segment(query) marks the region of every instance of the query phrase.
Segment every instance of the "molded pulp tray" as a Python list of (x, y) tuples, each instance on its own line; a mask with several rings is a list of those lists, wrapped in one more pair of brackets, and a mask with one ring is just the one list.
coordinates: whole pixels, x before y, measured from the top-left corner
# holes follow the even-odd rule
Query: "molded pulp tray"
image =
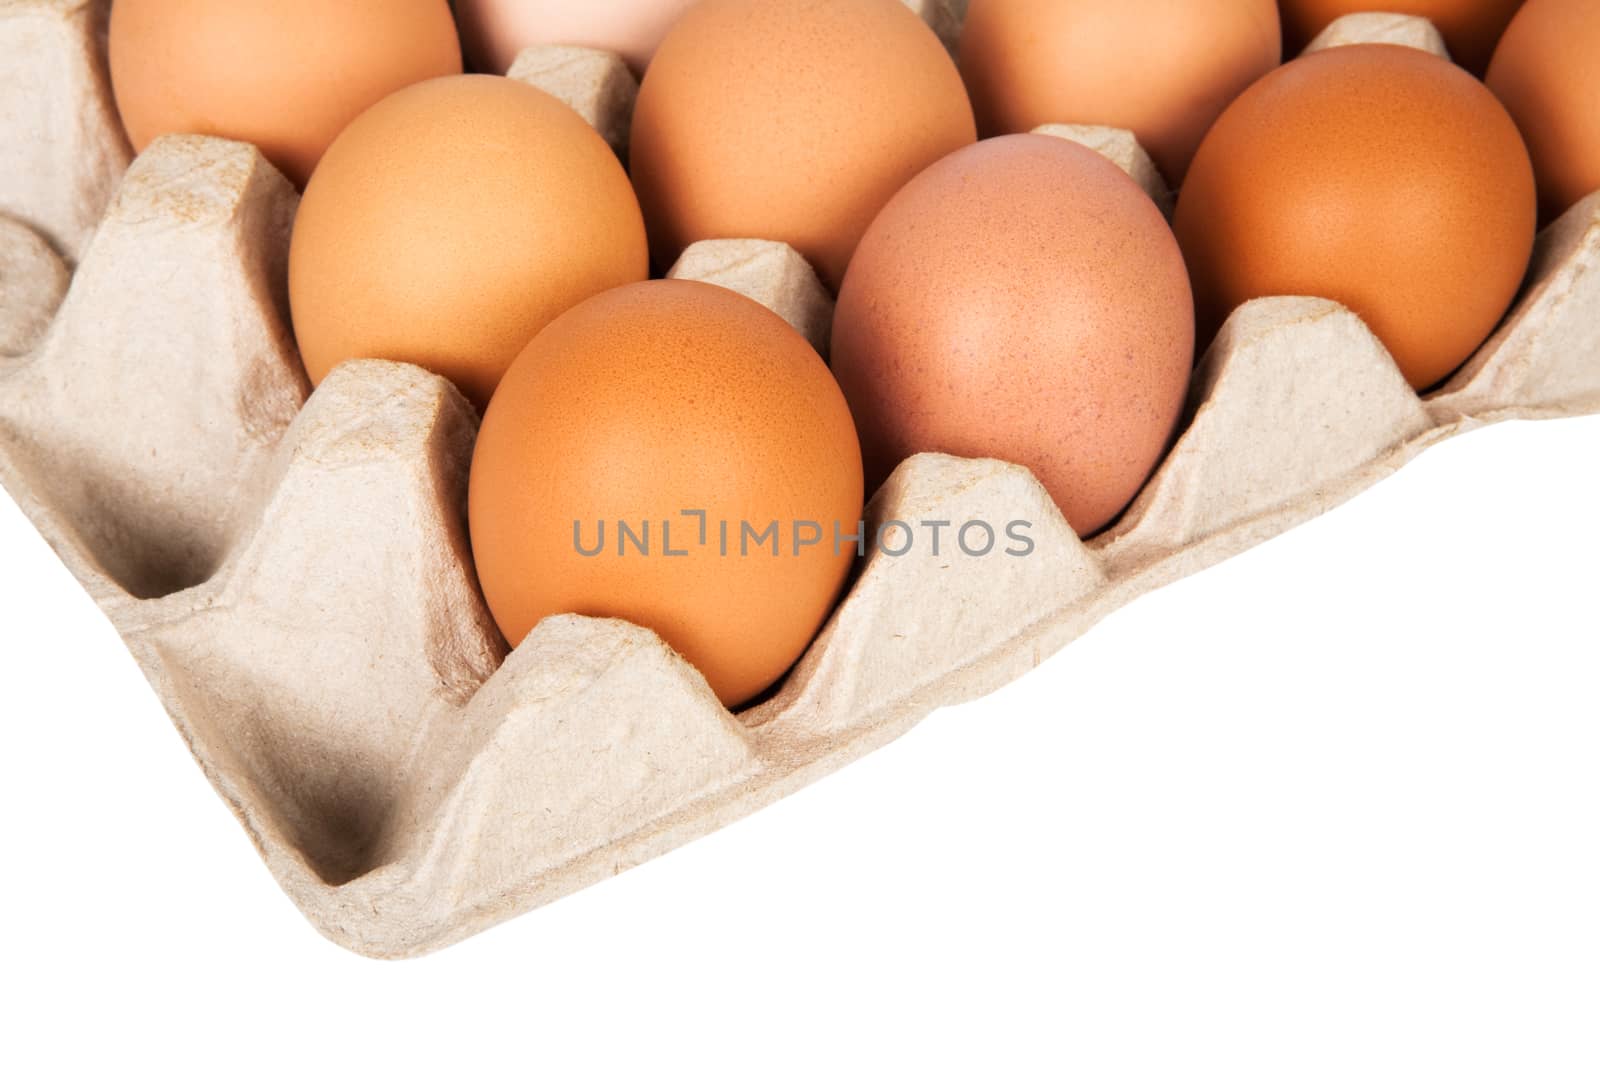
[[(1475, 359), (1441, 391), (1420, 400), (1357, 317), (1322, 299), (1256, 301), (1237, 312), (1199, 368), (1187, 429), (1158, 473), (1117, 527), (1084, 545), (1028, 472), (1000, 462), (921, 455), (905, 463), (869, 505), (871, 521), (1030, 522), (1037, 549), (1026, 557), (897, 551), (895, 535), (872, 551), (824, 632), (775, 696), (737, 717), (720, 706), (699, 675), (649, 632), (618, 621), (551, 618), (509, 657), (482, 603), (468, 554), (462, 500), (477, 416), (449, 383), (411, 366), (374, 362), (344, 365), (311, 397), (286, 323), (284, 263), (296, 194), (250, 146), (200, 137), (164, 138), (131, 165), (104, 85), (102, 5), (68, 0), (0, 0), (0, 481), (120, 630), (212, 783), (238, 816), (281, 885), (322, 933), (359, 953), (396, 958), (437, 949), (734, 821), (898, 736), (934, 708), (975, 698), (1022, 674), (1132, 598), (1235, 554), (1348, 499), (1441, 439), (1494, 421), (1600, 412), (1600, 195), (1589, 198), (1541, 237), (1531, 280), (1514, 313)], [(803, 261), (785, 247), (754, 241), (697, 245), (673, 272), (737, 287), (776, 308), (816, 341), (826, 339), (828, 299)], [(516, 72), (564, 96), (623, 148), (632, 86), (616, 58), (577, 49), (533, 49)], [(1143, 154), (1125, 133), (1065, 128), (1136, 168)], [(1432, 39), (1422, 25), (1345, 24)]]

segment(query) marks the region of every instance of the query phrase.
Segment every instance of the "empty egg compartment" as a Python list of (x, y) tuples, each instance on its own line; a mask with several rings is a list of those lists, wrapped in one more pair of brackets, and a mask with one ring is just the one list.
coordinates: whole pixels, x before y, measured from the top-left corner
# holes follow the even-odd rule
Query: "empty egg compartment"
[[(297, 198), (286, 182), (248, 146), (176, 137), (132, 166), (92, 238), (50, 328), (31, 352), (6, 364), (0, 422), (10, 462), (25, 474), (40, 507), (63, 519), (78, 547), (131, 596), (151, 599), (197, 584), (216, 570), (232, 535), (242, 495), (309, 391), (284, 319), (284, 252)], [(257, 304), (274, 309), (274, 315), (240, 315), (236, 309)]]
[(75, 263), (98, 223), (132, 154), (110, 93), (104, 41), (110, 6), (108, 0), (9, 0), (0, 7), (0, 54), (6, 58), (0, 69), (0, 153), (0, 214), (29, 223), (68, 263)]
[[(617, 620), (553, 617), (509, 655), (481, 600), (467, 547), (463, 496), (478, 416), (449, 383), (413, 366), (376, 362), (346, 364), (310, 395), (287, 325), (282, 274), (296, 194), (252, 148), (214, 138), (164, 138), (137, 160), (79, 245), (57, 238), (59, 206), (21, 186), (0, 191), (16, 221), (0, 220), (0, 268), (6, 272), (0, 354), (0, 479), (121, 631), (211, 781), (238, 816), (282, 886), (323, 934), (362, 954), (398, 958), (435, 950), (723, 826), (900, 735), (934, 708), (978, 697), (1027, 671), (1123, 604), (1329, 510), (1448, 435), (1498, 420), (1600, 411), (1600, 193), (1542, 235), (1533, 274), (1518, 307), (1470, 365), (1432, 395), (1419, 399), (1357, 316), (1324, 300), (1276, 297), (1240, 308), (1200, 364), (1184, 430), (1161, 468), (1115, 527), (1084, 544), (1027, 470), (993, 460), (924, 455), (905, 461), (868, 505), (868, 524), (897, 534), (873, 540), (844, 600), (774, 696), (736, 716), (719, 704), (699, 674), (650, 632)], [(672, 274), (726, 285), (766, 303), (823, 348), (832, 301), (802, 258), (783, 245), (751, 240), (707, 242), (687, 250)], [(560, 90), (625, 149), (627, 71), (609, 56), (530, 49), (515, 73)], [(26, 1), (29, 41), (53, 40), (61, 95), (93, 117), (109, 105), (93, 70), (94, 5)], [(1031, 552), (901, 551), (928, 524), (1025, 523)], [(121, 133), (101, 128), (100, 151), (68, 151), (58, 130), (36, 157), (92, 192)], [(1143, 153), (1128, 133), (1084, 128), (1061, 130), (1134, 169)], [(18, 14), (0, 11), (0, 43), (18, 41)]]

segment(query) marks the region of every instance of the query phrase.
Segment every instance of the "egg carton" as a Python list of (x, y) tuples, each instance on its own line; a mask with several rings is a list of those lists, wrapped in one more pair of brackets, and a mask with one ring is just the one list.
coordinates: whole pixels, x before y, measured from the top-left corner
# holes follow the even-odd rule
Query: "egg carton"
[[(1153, 479), (1115, 527), (1085, 544), (1027, 470), (1001, 462), (923, 455), (904, 462), (868, 505), (872, 523), (1028, 521), (1037, 549), (1026, 557), (909, 551), (893, 534), (871, 550), (827, 625), (773, 697), (737, 716), (720, 705), (700, 675), (650, 632), (621, 621), (565, 616), (545, 620), (509, 655), (475, 585), (463, 510), (477, 414), (448, 382), (413, 366), (373, 361), (342, 365), (312, 394), (288, 330), (284, 265), (297, 194), (251, 146), (199, 137), (162, 138), (116, 178), (126, 151), (108, 110), (96, 5), (45, 0), (0, 2), (0, 54), (25, 57), (34, 78), (2, 83), (0, 149), (9, 153), (0, 228), (0, 481), (121, 633), (201, 766), (284, 888), (316, 928), (343, 947), (381, 958), (430, 952), (678, 846), (768, 804), (895, 738), (935, 708), (976, 698), (1019, 676), (1136, 597), (1245, 550), (1350, 498), (1440, 440), (1496, 421), (1600, 412), (1600, 193), (1576, 207), (1541, 236), (1530, 280), (1513, 313), (1478, 355), (1442, 389), (1420, 399), (1358, 317), (1327, 300), (1276, 297), (1241, 307), (1199, 364), (1184, 432)], [(819, 343), (827, 336), (828, 297), (803, 259), (781, 244), (715, 241), (690, 249), (673, 273), (728, 285), (768, 303)], [(628, 97), (609, 58), (565, 52), (524, 55), (519, 71), (574, 99), (599, 124)], [(1126, 133), (1076, 130), (1133, 166), (1138, 147)]]

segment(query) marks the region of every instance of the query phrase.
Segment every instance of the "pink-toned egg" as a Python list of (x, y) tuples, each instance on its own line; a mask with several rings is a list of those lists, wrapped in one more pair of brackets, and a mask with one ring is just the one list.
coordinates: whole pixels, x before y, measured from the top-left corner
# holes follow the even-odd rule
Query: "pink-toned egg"
[(1193, 363), (1193, 300), (1179, 247), (1158, 208), (1126, 174), (1089, 149), (1054, 137), (1023, 134), (988, 140), (954, 153), (923, 172), (894, 197), (868, 230), (844, 278), (831, 342), (833, 366), (859, 427), (870, 488), (883, 481), (898, 462), (920, 451), (1002, 459), (1031, 468), (1075, 530), (1086, 537), (1108, 523), (1131, 501), (1161, 458), (1181, 412)]
[(474, 69), (488, 73), (505, 74), (523, 48), (542, 44), (578, 45), (619, 53), (637, 73), (643, 71), (663, 37), (692, 0), (458, 0), (455, 9), (467, 58)]

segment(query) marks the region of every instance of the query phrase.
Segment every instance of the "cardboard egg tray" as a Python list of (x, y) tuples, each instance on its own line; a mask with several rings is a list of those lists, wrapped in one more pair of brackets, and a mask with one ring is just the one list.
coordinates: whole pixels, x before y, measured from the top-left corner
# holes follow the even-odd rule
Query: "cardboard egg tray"
[[(123, 635), (211, 782), (237, 815), (280, 884), (323, 934), (358, 953), (397, 958), (434, 950), (671, 849), (792, 792), (901, 734), (934, 708), (979, 697), (1033, 667), (1123, 604), (1329, 510), (1444, 438), (1496, 421), (1600, 412), (1600, 193), (1542, 234), (1527, 290), (1496, 336), (1445, 388), (1419, 399), (1358, 317), (1323, 299), (1273, 298), (1240, 308), (1198, 367), (1186, 432), (1135, 504), (1109, 533), (1081, 542), (1028, 471), (1001, 462), (923, 455), (905, 462), (869, 504), (871, 521), (1032, 522), (1032, 555), (901, 552), (893, 535), (870, 553), (830, 622), (774, 697), (738, 716), (722, 708), (700, 676), (650, 632), (619, 621), (553, 617), (508, 656), (474, 582), (463, 502), (477, 416), (450, 384), (411, 365), (348, 363), (311, 395), (288, 328), (283, 267), (297, 195), (251, 146), (200, 137), (164, 138), (131, 164), (107, 92), (100, 49), (102, 5), (68, 0), (7, 0), (0, 12), (0, 480)], [(784, 246), (748, 240), (692, 247), (673, 273), (736, 287), (775, 308), (821, 346), (827, 339), (828, 297), (804, 261)], [(570, 100), (622, 149), (633, 87), (615, 58), (573, 49), (536, 49), (516, 71)], [(1082, 128), (1056, 131), (1095, 143), (1162, 192), (1130, 135)], [(1338, 32), (1417, 35), (1429, 27), (1379, 20)], [(932, 5), (947, 20), (960, 5)]]

